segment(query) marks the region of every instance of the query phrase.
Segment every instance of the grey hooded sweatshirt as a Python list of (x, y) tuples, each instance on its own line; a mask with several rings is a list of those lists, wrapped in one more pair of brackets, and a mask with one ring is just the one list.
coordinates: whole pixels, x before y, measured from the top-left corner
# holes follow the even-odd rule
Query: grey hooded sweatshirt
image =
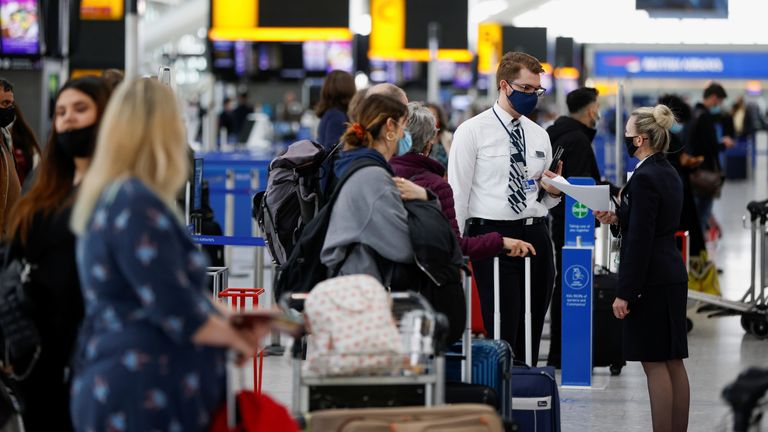
[[(343, 186), (332, 210), (329, 226), (321, 255), (321, 262), (327, 266), (331, 272), (343, 261), (338, 275), (363, 274), (371, 275), (386, 285), (388, 281), (387, 269), (380, 269), (376, 261), (376, 254), (387, 260), (399, 263), (413, 263), (413, 253), (408, 232), (407, 213), (404, 207), (398, 190), (389, 172), (382, 167), (370, 166), (361, 169), (353, 174)], [(350, 245), (353, 247), (345, 261), (344, 258)]]

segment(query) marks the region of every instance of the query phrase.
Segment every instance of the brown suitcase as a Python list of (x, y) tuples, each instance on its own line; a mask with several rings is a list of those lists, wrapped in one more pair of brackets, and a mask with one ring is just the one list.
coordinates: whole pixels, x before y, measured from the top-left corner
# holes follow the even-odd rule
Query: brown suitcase
[(440, 431), (463, 432), (503, 432), (503, 424), (501, 419), (493, 408), (487, 405), (477, 404), (457, 404), (432, 407), (365, 408), (361, 409), (340, 409), (316, 411), (311, 413), (307, 416), (307, 430), (329, 432), (436, 432)]

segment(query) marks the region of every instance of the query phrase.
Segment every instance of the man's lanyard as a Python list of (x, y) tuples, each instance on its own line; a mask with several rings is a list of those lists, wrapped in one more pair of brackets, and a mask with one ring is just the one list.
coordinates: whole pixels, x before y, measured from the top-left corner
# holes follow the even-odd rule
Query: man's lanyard
[(515, 162), (521, 162), (527, 171), (526, 150), (525, 138), (524, 131), (521, 123), (519, 126), (520, 133), (522, 138), (518, 141), (510, 130), (506, 126), (498, 115), (492, 106), (492, 110), (497, 119), (504, 129), (510, 138), (510, 142), (514, 145), (518, 152), (520, 158)]

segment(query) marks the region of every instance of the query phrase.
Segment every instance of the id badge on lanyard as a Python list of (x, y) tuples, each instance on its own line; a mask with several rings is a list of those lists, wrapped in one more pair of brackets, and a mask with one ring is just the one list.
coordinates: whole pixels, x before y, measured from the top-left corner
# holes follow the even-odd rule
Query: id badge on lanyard
[[(528, 194), (533, 193), (537, 193), (538, 191), (538, 187), (536, 181), (532, 179), (528, 178), (527, 178), (523, 185), (525, 193)], [(526, 177), (527, 175), (527, 168), (526, 170)]]

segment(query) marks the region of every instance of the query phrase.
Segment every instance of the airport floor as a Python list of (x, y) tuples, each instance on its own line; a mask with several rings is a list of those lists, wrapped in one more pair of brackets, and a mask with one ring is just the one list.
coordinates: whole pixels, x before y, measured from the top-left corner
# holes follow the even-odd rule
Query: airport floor
[[(744, 333), (737, 317), (709, 319), (691, 309), (688, 314), (695, 324), (689, 336), (690, 357), (686, 362), (691, 385), (690, 431), (730, 431), (729, 410), (720, 395), (723, 387), (734, 380), (739, 372), (751, 366), (768, 366), (768, 340), (759, 340)], [(629, 363), (619, 376), (611, 377), (607, 368), (595, 368), (595, 388), (587, 390), (561, 390), (562, 431), (566, 432), (577, 431), (651, 431), (650, 410), (643, 371), (639, 363)], [(768, 198), (767, 182), (754, 183), (749, 181), (727, 183), (721, 198), (716, 204), (714, 211), (723, 229), (724, 235), (716, 251), (718, 266), (723, 269), (720, 279), (724, 298), (739, 300), (749, 285), (750, 257), (749, 231), (742, 226), (742, 219), (747, 201)], [(264, 391), (286, 405), (291, 405), (291, 364), (288, 356), (265, 358), (263, 385)], [(545, 341), (541, 352), (546, 352), (548, 347)], [(241, 266), (254, 261), (246, 259)]]

